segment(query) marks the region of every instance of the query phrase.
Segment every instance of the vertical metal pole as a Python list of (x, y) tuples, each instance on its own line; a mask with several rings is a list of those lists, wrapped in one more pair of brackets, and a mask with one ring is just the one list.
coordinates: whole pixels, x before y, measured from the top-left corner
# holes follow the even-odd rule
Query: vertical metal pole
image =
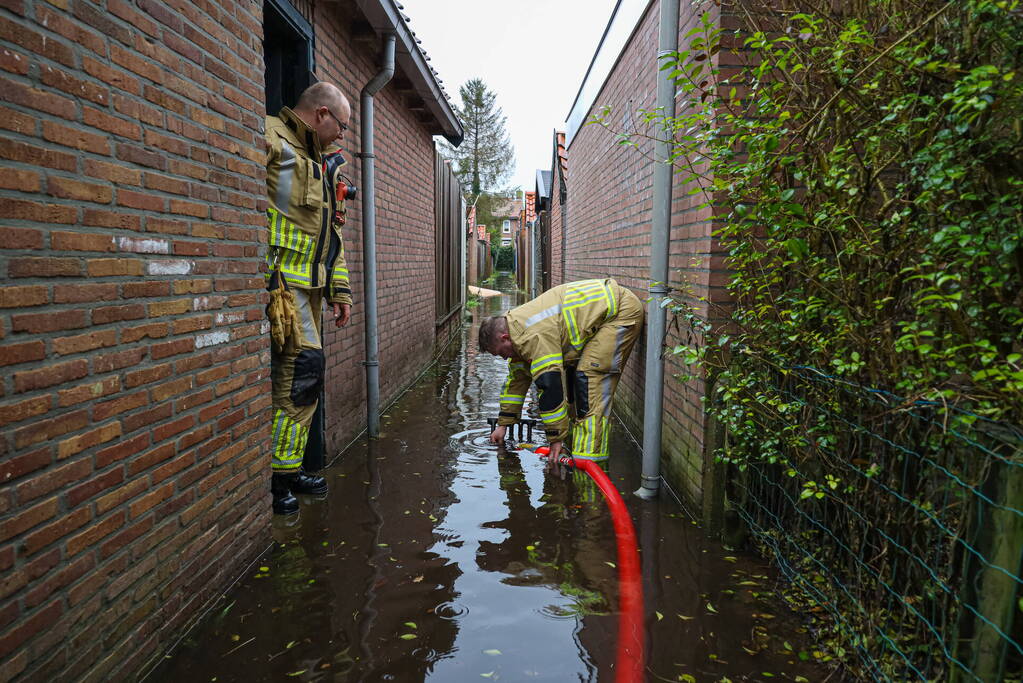
[(1018, 512), (1023, 506), (1023, 467), (1020, 463), (1023, 450), (1018, 450), (1015, 458), (1010, 456), (1006, 465), (996, 466), (999, 473), (998, 498), (999, 506), (988, 509), (990, 534), (985, 554), (989, 563), (979, 572), (978, 611), (985, 619), (977, 618), (975, 624), (973, 674), (981, 681), (999, 681), (1003, 679), (1009, 642), (1004, 634), (1012, 634), (1016, 609), (1017, 581), (1023, 555), (1023, 520)]
[[(650, 276), (644, 402), (642, 486), (634, 493), (641, 498), (650, 499), (657, 496), (660, 480), (661, 431), (663, 400), (663, 363), (661, 355), (666, 326), (666, 313), (662, 303), (667, 294), (673, 167), (668, 161), (671, 151), (668, 140), (661, 140), (656, 143), (653, 179)], [(679, 0), (661, 0), (658, 53), (658, 62), (650, 67), (657, 70), (657, 106), (664, 117), (673, 117), (675, 112), (674, 86), (667, 76), (670, 71), (660, 71), (661, 56), (678, 50)]]
[(365, 198), (363, 204), (363, 223), (366, 326), (365, 330), (367, 390), (367, 430), (370, 437), (379, 436), (379, 364), (378, 341), (376, 233), (375, 163), (374, 148), (374, 96), (392, 77), (394, 70), (395, 36), (390, 34), (384, 37), (384, 51), (381, 69), (361, 92), (361, 151), (358, 156), (363, 160), (363, 179)]

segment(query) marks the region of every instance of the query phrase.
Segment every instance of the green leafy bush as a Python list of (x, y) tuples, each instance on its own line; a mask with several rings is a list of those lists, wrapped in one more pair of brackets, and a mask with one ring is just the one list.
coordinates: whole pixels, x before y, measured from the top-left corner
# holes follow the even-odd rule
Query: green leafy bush
[[(668, 139), (682, 184), (716, 210), (715, 236), (730, 268), (731, 304), (707, 313), (682, 282), (673, 308), (686, 334), (673, 351), (713, 387), (706, 403), (729, 434), (718, 456), (739, 471), (754, 467), (789, 508), (815, 520), (811, 570), (829, 566), (830, 580), (861, 601), (845, 615), (862, 626), (856, 649), (887, 648), (902, 655), (901, 670), (937, 676), (955, 642), (945, 642), (943, 657), (930, 658), (938, 644), (919, 645), (938, 630), (920, 620), (914, 655), (891, 609), (881, 616), (869, 606), (896, 590), (910, 606), (922, 600), (953, 625), (962, 602), (933, 577), (965, 578), (973, 570), (961, 539), (978, 524), (971, 493), (991, 486), (999, 459), (1012, 464), (1023, 417), (1023, 12), (1019, 0), (957, 0), (938, 4), (903, 0), (852, 0), (841, 3), (747, 0), (732, 4), (743, 32), (723, 32), (717, 9), (710, 9), (661, 66), (677, 87), (677, 116), (641, 111), (639, 133), (617, 133), (621, 145), (636, 145), (637, 134)], [(983, 449), (973, 447), (997, 429), (1013, 435)], [(854, 571), (840, 565), (837, 545), (862, 564)], [(890, 559), (903, 549), (910, 554), (896, 574)], [(610, 128), (611, 112), (605, 109), (594, 121)], [(926, 657), (930, 671), (911, 669)], [(892, 491), (906, 501), (892, 506)]]

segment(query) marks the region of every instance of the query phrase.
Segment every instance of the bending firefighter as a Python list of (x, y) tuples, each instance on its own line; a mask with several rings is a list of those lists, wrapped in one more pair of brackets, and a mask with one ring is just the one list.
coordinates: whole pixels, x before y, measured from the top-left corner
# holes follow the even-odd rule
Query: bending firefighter
[(532, 301), (511, 310), (504, 316), (484, 319), (479, 330), (479, 349), (509, 359), (508, 376), (501, 394), (498, 425), (490, 437), (492, 442), (503, 443), (507, 427), (518, 422), (530, 381), (537, 385), (538, 406), (550, 447), (550, 460), (556, 460), (571, 435), (571, 456), (604, 462), (609, 456), (610, 416), (612, 401), (622, 370), (640, 333), (644, 314), (642, 302), (631, 292), (612, 279), (577, 281), (554, 287)]
[(348, 323), (352, 302), (341, 232), (345, 216), (344, 198), (351, 195), (339, 172), (344, 161), (336, 144), (348, 127), (351, 111), (348, 101), (335, 86), (322, 82), (309, 86), (293, 109), (283, 108), (277, 117), (266, 117), (268, 216), (268, 306), (272, 343), (271, 361), (273, 423), (271, 456), (273, 512), (284, 515), (299, 511), (295, 493), (326, 493), (326, 479), (303, 472), (301, 463), (324, 378), (325, 362), (322, 343), (321, 310), (324, 300), (332, 306), (337, 327)]

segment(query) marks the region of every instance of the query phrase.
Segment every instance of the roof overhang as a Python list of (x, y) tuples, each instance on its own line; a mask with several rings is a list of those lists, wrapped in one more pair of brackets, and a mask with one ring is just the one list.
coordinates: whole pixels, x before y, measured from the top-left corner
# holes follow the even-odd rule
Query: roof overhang
[(464, 130), (442, 88), (437, 75), (430, 66), (407, 22), (407, 18), (394, 0), (355, 0), (357, 5), (374, 31), (381, 36), (392, 34), (396, 35), (395, 56), (396, 65), (410, 82), (417, 95), (423, 100), (425, 108), (436, 121), (439, 128), (437, 132), (445, 137), (454, 146), (460, 145), (464, 136)]

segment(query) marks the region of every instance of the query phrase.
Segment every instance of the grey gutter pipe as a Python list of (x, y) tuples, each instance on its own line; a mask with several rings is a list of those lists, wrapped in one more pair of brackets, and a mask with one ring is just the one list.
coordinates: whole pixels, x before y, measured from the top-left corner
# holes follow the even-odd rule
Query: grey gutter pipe
[[(663, 402), (663, 370), (662, 348), (666, 330), (666, 312), (662, 304), (668, 293), (668, 260), (670, 249), (670, 233), (673, 167), (669, 160), (671, 149), (668, 140), (658, 140), (655, 145), (653, 184), (650, 273), (647, 346), (645, 375), (642, 472), (641, 487), (634, 493), (642, 499), (651, 499), (658, 495), (660, 480), (661, 435)], [(660, 0), (658, 62), (652, 66), (657, 72), (656, 105), (665, 117), (675, 117), (675, 87), (666, 75), (670, 72), (660, 70), (662, 56), (678, 51), (679, 0)]]
[(361, 91), (360, 108), (360, 135), (361, 151), (357, 156), (363, 160), (363, 182), (364, 188), (363, 211), (363, 230), (366, 324), (365, 329), (367, 401), (367, 429), (369, 437), (377, 437), (379, 433), (379, 374), (377, 286), (376, 218), (374, 135), (374, 95), (388, 83), (393, 75), (395, 62), (395, 34), (389, 33), (384, 36), (383, 53), (383, 62), (380, 70)]

